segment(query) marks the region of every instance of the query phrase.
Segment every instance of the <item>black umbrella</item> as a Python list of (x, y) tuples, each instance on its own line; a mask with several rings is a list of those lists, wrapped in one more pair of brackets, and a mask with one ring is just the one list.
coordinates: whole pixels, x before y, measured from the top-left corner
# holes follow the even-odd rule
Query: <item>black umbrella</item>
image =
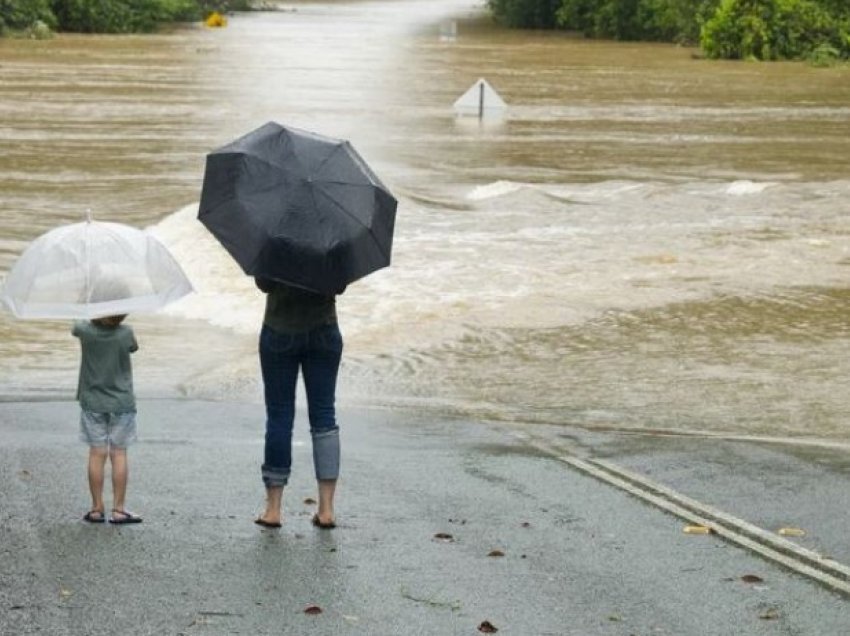
[(321, 293), (337, 293), (350, 283), (376, 270), (389, 265), (397, 201), (348, 142), (270, 122), (208, 155), (198, 217), (249, 275), (269, 278)]

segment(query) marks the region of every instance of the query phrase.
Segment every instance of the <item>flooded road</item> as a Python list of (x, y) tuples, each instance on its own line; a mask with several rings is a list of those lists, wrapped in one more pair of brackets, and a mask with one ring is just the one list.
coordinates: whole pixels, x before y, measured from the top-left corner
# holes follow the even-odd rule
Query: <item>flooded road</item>
[[(412, 406), (493, 419), (614, 428), (644, 428), (844, 439), (850, 438), (850, 289), (850, 68), (816, 69), (801, 64), (712, 62), (695, 59), (691, 50), (667, 45), (584, 41), (566, 35), (500, 30), (472, 2), (300, 2), (275, 12), (234, 15), (225, 29), (184, 28), (151, 36), (60, 36), (48, 41), (0, 40), (0, 274), (5, 273), (29, 241), (57, 224), (80, 220), (90, 207), (95, 217), (151, 228), (177, 255), (199, 292), (160, 315), (130, 317), (143, 348), (135, 361), (139, 395), (258, 399), (256, 340), (263, 299), (195, 219), (206, 152), (270, 120), (350, 139), (400, 199), (393, 266), (350, 287), (339, 303), (347, 344), (340, 401)], [(62, 323), (24, 323), (0, 316), (0, 399), (70, 397), (76, 384), (77, 346)], [(503, 120), (491, 122), (456, 117), (450, 106), (477, 78), (485, 76), (510, 106)]]

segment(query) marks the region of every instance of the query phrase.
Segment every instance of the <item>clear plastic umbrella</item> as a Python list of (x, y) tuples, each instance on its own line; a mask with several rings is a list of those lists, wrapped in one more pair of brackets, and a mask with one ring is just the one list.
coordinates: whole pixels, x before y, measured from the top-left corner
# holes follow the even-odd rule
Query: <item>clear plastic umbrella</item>
[(193, 291), (191, 284), (180, 266), (164, 245), (151, 235), (141, 230), (122, 224), (89, 221), (58, 227), (44, 234), (30, 244), (16, 262), (5, 280), (0, 299), (16, 317), (27, 319), (86, 319), (140, 312), (153, 312)]

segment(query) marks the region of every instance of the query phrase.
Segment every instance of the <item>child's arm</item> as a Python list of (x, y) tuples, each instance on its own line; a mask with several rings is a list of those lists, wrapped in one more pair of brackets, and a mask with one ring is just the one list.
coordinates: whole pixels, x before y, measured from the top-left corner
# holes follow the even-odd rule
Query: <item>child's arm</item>
[(139, 348), (138, 344), (135, 338), (133, 330), (127, 325), (126, 338), (125, 340), (127, 348), (130, 353), (136, 352)]

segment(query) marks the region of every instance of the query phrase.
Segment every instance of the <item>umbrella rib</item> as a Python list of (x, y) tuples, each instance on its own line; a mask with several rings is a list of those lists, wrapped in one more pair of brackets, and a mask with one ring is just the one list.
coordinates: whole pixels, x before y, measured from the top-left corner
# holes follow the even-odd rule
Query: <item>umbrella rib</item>
[[(385, 252), (382, 245), (378, 241), (373, 232), (371, 226), (364, 224), (361, 220), (351, 213), (330, 194), (323, 188), (319, 187), (318, 189), (344, 214), (351, 218), (361, 226), (370, 230), (368, 233), (381, 255), (388, 259), (390, 258), (390, 255)], [(350, 186), (353, 187), (372, 187), (374, 186)]]
[[(293, 142), (290, 149), (290, 152), (293, 158), (297, 161), (301, 168), (305, 179), (309, 178), (311, 176), (310, 172), (300, 156), (297, 154), (295, 143)], [(282, 132), (286, 134), (289, 138), (291, 140), (293, 136), (293, 131), (285, 127), (282, 127)], [(279, 166), (270, 162), (266, 162), (287, 172), (290, 170), (283, 166)]]
[[(318, 174), (325, 165), (339, 152), (344, 151), (348, 151), (349, 158), (355, 163), (371, 185), (377, 187), (384, 187), (382, 183), (377, 182), (369, 167), (352, 146), (349, 141), (344, 140), (322, 162), (311, 174)], [(359, 185), (343, 181), (337, 181), (329, 179), (321, 179), (322, 182), (329, 183), (335, 183), (343, 185)]]
[(263, 163), (280, 170), (289, 170), (284, 166), (283, 166), (257, 154), (252, 150), (242, 150), (238, 151), (232, 150), (227, 151), (221, 151), (213, 153), (217, 156), (228, 156), (230, 155), (238, 157), (248, 157), (259, 162)]
[(348, 142), (342, 142), (340, 145), (336, 146), (332, 152), (315, 168), (310, 176), (314, 175), (319, 173), (322, 169), (344, 146)]

